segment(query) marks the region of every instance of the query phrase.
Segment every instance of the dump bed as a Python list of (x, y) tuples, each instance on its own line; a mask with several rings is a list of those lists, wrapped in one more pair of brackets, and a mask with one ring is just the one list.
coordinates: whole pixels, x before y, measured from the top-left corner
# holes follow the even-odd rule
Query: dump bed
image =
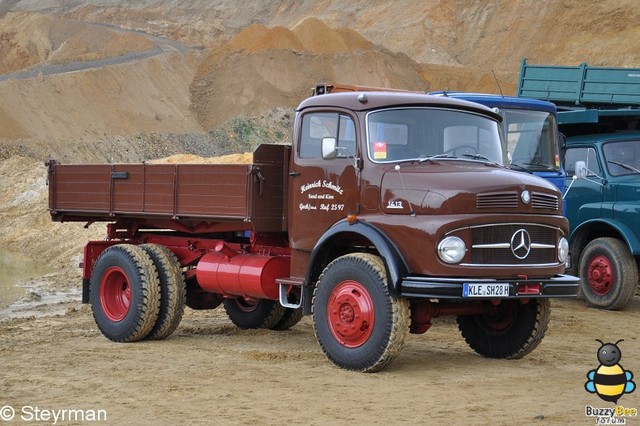
[(583, 63), (578, 66), (562, 66), (534, 65), (528, 64), (524, 58), (521, 65), (517, 91), (517, 96), (546, 100), (565, 107), (582, 106), (593, 108), (603, 107), (636, 106), (640, 107), (640, 68), (596, 67)]
[(225, 230), (251, 228), (259, 232), (280, 232), (286, 230), (286, 195), (288, 159), (290, 150), (289, 146), (264, 144), (255, 149), (253, 164), (122, 164), (62, 165), (54, 161), (49, 161), (49, 210), (54, 221), (112, 221), (126, 219), (134, 221), (144, 220), (147, 225), (172, 223), (181, 224), (180, 229), (204, 222), (225, 224)]

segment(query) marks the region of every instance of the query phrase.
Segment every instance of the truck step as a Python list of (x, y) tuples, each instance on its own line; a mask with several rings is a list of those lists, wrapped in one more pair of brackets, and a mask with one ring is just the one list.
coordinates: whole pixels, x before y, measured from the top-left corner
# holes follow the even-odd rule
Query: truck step
[(280, 278), (275, 280), (279, 285), (279, 302), (283, 307), (295, 309), (299, 308), (302, 304), (302, 292), (291, 292), (292, 287), (302, 287), (304, 280), (299, 277), (291, 277), (287, 278)]

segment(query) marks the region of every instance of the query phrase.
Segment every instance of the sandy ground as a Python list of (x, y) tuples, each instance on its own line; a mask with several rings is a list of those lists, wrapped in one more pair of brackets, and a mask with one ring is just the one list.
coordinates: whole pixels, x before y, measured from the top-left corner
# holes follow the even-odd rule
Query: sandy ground
[[(579, 301), (554, 301), (550, 330), (540, 346), (526, 358), (512, 361), (485, 359), (475, 354), (465, 344), (451, 318), (440, 319), (425, 335), (411, 335), (400, 357), (385, 371), (374, 374), (351, 373), (333, 366), (322, 353), (314, 338), (310, 317), (287, 331), (239, 330), (232, 325), (221, 308), (208, 312), (188, 310), (178, 330), (166, 340), (127, 344), (111, 343), (97, 331), (89, 306), (80, 304), (78, 290), (67, 293), (65, 298), (77, 299), (43, 304), (44, 299), (13, 305), (11, 316), (0, 321), (0, 357), (3, 371), (0, 383), (1, 405), (10, 405), (21, 416), (25, 407), (38, 407), (42, 410), (105, 410), (109, 424), (279, 424), (288, 423), (321, 425), (332, 424), (595, 424), (594, 419), (585, 417), (585, 406), (612, 407), (584, 389), (587, 371), (598, 367), (596, 338), (606, 341), (625, 339), (620, 345), (624, 369), (640, 372), (640, 344), (634, 325), (640, 321), (640, 304), (638, 300), (624, 312), (604, 312), (585, 308)], [(71, 276), (61, 275), (31, 281), (30, 286), (65, 287)], [(639, 408), (638, 393), (622, 396), (619, 405)]]
[[(50, 274), (21, 282), (26, 296), (0, 312), (0, 407), (10, 405), (20, 417), (26, 407), (48, 410), (105, 410), (110, 424), (279, 424), (291, 422), (302, 424), (567, 424), (595, 424), (595, 420), (584, 415), (585, 406), (612, 407), (584, 389), (587, 372), (598, 367), (596, 339), (614, 342), (621, 338), (622, 364), (627, 371), (640, 372), (640, 342), (637, 337), (637, 327), (640, 322), (640, 297), (623, 311), (611, 312), (586, 308), (579, 300), (554, 301), (549, 332), (538, 348), (524, 359), (511, 361), (483, 359), (467, 347), (452, 318), (440, 318), (425, 335), (411, 335), (401, 355), (387, 370), (374, 374), (353, 373), (336, 368), (324, 356), (314, 337), (310, 317), (287, 331), (254, 330), (245, 332), (234, 327), (221, 308), (211, 311), (188, 311), (175, 333), (166, 340), (127, 344), (112, 343), (99, 333), (88, 305), (80, 304), (80, 272), (77, 267), (84, 242), (103, 237), (103, 226), (97, 223), (85, 230), (81, 224), (50, 223), (46, 207), (46, 170), (38, 160), (14, 156), (0, 164), (0, 228), (0, 237), (8, 249), (22, 253), (50, 267)], [(628, 407), (640, 407), (639, 392), (623, 396), (619, 403)], [(185, 155), (166, 158), (163, 162), (211, 161)], [(248, 155), (226, 156), (225, 161), (246, 162)]]

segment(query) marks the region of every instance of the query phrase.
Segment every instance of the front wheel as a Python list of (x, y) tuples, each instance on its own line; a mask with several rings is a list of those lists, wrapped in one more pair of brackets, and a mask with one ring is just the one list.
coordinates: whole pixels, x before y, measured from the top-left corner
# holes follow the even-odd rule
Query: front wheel
[(499, 305), (491, 307), (485, 314), (457, 316), (457, 321), (460, 332), (467, 343), (472, 349), (481, 355), (491, 358), (514, 359), (520, 358), (526, 355), (536, 348), (543, 338), (547, 330), (550, 317), (550, 299), (529, 299), (526, 303), (516, 300), (502, 301)]
[(389, 294), (385, 267), (380, 257), (365, 253), (352, 253), (336, 259), (325, 268), (318, 281), (313, 297), (313, 324), (316, 337), (326, 356), (336, 365), (345, 369), (364, 372), (373, 372), (381, 370), (399, 355), (409, 331), (410, 317), (409, 304), (406, 299), (396, 298)]
[(638, 284), (638, 268), (635, 259), (627, 247), (622, 241), (615, 238), (606, 237), (596, 239), (587, 244), (580, 257), (579, 273), (581, 280), (581, 293), (589, 305), (599, 308), (613, 310), (623, 309), (633, 298)]

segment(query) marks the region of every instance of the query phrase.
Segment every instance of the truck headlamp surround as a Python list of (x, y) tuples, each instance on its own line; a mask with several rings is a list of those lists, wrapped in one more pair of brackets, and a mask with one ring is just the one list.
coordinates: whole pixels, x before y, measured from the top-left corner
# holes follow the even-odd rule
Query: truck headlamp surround
[(463, 240), (457, 237), (452, 236), (448, 236), (441, 240), (438, 244), (437, 249), (438, 255), (442, 261), (451, 264), (459, 263), (463, 258), (466, 252), (466, 246)]
[(565, 237), (561, 237), (558, 242), (558, 259), (560, 263), (564, 263), (567, 261), (569, 254), (569, 245), (567, 240)]

